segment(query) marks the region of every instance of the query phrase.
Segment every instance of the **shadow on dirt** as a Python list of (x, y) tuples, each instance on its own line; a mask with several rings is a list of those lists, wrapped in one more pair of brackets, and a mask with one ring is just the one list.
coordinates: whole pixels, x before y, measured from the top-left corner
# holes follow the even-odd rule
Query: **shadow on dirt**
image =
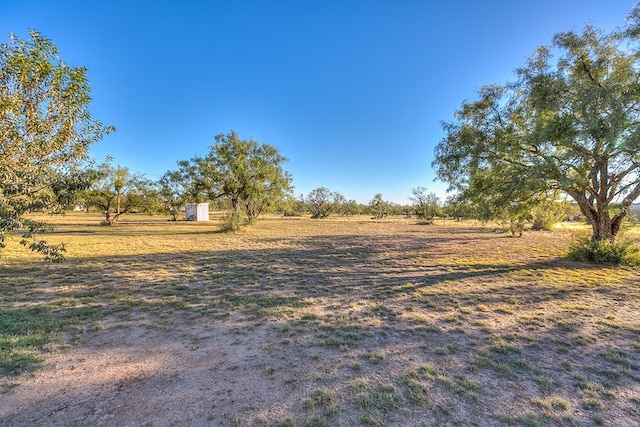
[[(169, 341), (152, 349), (137, 349), (159, 354), (189, 345), (184, 336), (186, 329), (225, 328), (225, 335), (237, 331), (239, 347), (243, 338), (260, 330), (261, 338), (243, 350), (263, 359), (238, 372), (238, 378), (287, 371), (278, 381), (282, 389), (294, 377), (293, 392), (287, 390), (285, 406), (295, 415), (305, 390), (315, 387), (318, 370), (348, 372), (335, 376), (337, 390), (347, 390), (354, 377), (380, 376), (398, 392), (399, 414), (389, 414), (374, 402), (368, 410), (397, 425), (407, 420), (402, 413), (416, 411), (418, 419), (437, 424), (468, 422), (502, 425), (525, 423), (528, 410), (539, 423), (583, 425), (601, 414), (616, 414), (617, 420), (637, 420), (638, 408), (632, 401), (611, 397), (639, 385), (640, 350), (632, 345), (640, 333), (639, 323), (622, 322), (610, 312), (631, 313), (638, 309), (637, 274), (607, 282), (603, 268), (569, 261), (552, 255), (529, 256), (526, 250), (510, 250), (510, 239), (475, 230), (456, 230), (436, 236), (408, 233), (392, 237), (340, 235), (260, 240), (265, 249), (198, 251), (116, 257), (85, 257), (54, 265), (10, 266), (0, 272), (4, 309), (0, 319), (0, 329), (14, 338), (48, 334), (114, 317), (129, 325), (140, 322), (168, 333), (179, 330), (183, 335), (170, 335)], [(435, 410), (428, 413), (417, 410), (410, 401), (416, 384), (422, 384), (436, 398)], [(344, 391), (335, 399), (345, 412), (358, 411), (358, 400)], [(167, 398), (151, 395), (146, 403), (157, 411), (152, 418), (159, 422)], [(195, 382), (207, 370), (199, 364), (192, 373), (187, 365), (178, 374)], [(264, 407), (276, 408), (278, 392), (261, 390)], [(158, 372), (142, 378), (158, 389), (168, 386)], [(236, 411), (246, 410), (242, 395), (234, 395), (226, 402)], [(9, 374), (32, 368), (8, 361), (2, 373)], [(208, 334), (208, 351), (223, 343), (231, 348), (235, 340), (216, 341)], [(330, 366), (346, 366), (345, 354), (353, 358), (349, 366), (361, 365), (360, 371)], [(200, 393), (194, 396), (213, 405), (217, 398)], [(40, 402), (45, 412), (64, 401)], [(261, 411), (248, 410), (247, 423)], [(215, 420), (221, 420), (222, 409), (212, 411)], [(593, 275), (599, 274), (606, 283), (597, 284)], [(65, 402), (87, 397), (68, 395)], [(33, 344), (34, 351), (45, 347), (42, 342)], [(194, 417), (193, 422), (206, 422), (207, 418)], [(233, 381), (225, 374), (216, 378)], [(104, 352), (117, 343), (101, 347)]]

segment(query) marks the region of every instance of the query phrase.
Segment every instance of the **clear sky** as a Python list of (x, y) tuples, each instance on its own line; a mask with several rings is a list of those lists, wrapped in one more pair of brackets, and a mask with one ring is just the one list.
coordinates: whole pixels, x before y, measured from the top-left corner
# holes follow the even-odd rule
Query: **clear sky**
[(92, 148), (92, 156), (101, 161), (108, 154), (123, 166), (154, 179), (176, 166), (176, 161), (206, 154), (216, 135), (234, 130), (241, 136), (276, 146), (290, 161), (284, 166), (293, 176), (296, 196), (321, 186), (342, 192), (347, 198), (366, 203), (378, 192), (385, 200), (406, 204), (412, 187), (423, 186), (444, 197), (444, 184), (435, 182), (431, 164), (434, 148), (443, 136), (440, 123), (452, 119), (452, 113), (483, 84), (513, 81), (513, 69), (522, 65), (538, 44), (548, 44), (555, 32), (582, 29), (587, 22), (607, 31), (623, 25), (635, 1), (625, 0), (465, 0), (228, 0), (224, 1), (48, 0), (0, 0), (0, 41), (7, 42), (10, 32), (25, 38), (30, 27), (53, 39), (67, 64), (88, 67), (93, 99), (91, 110), (94, 117), (119, 129)]

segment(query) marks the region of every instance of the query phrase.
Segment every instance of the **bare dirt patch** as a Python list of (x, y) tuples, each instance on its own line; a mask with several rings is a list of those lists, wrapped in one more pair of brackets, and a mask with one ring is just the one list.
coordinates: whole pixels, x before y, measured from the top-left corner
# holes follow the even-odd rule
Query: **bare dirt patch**
[(70, 246), (69, 261), (60, 265), (45, 264), (10, 253), (0, 268), (4, 322), (15, 330), (4, 345), (40, 333), (44, 337), (29, 357), (42, 360), (37, 371), (13, 353), (4, 364), (0, 410), (1, 425), (160, 425), (290, 426), (413, 425), (640, 425), (640, 269), (596, 267), (563, 259), (571, 235), (563, 232), (535, 232), (518, 240), (479, 226), (421, 226), (406, 220), (294, 220), (272, 219), (233, 235), (217, 233), (212, 225), (157, 223), (97, 227), (80, 223), (60, 224), (58, 236)]

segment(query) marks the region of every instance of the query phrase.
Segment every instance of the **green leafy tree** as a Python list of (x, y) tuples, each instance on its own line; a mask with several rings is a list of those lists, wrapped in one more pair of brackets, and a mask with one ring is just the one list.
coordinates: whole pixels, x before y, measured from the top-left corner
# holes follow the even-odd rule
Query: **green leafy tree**
[(232, 131), (228, 134), (220, 134), (215, 137), (216, 142), (206, 157), (195, 157), (189, 161), (179, 162), (178, 180), (191, 195), (199, 198), (204, 197), (210, 200), (227, 199), (232, 207), (231, 217), (234, 229), (241, 224), (240, 218), (242, 214), (250, 224), (269, 207), (274, 206), (289, 194), (291, 189), (291, 175), (283, 169), (283, 165), (288, 159), (281, 155), (276, 147), (266, 144), (261, 144), (252, 138), (246, 140), (240, 139), (236, 132)]
[(69, 203), (75, 192), (87, 187), (86, 174), (80, 173), (88, 156), (88, 147), (113, 129), (93, 119), (89, 111), (90, 91), (86, 68), (69, 66), (59, 58), (57, 48), (52, 41), (32, 29), (27, 40), (11, 35), (9, 43), (0, 44), (0, 249), (4, 247), (7, 234), (16, 230), (22, 231), (22, 238), (20, 243), (44, 254), (45, 258), (57, 261), (63, 259), (64, 245), (49, 245), (43, 240), (37, 240), (36, 234), (48, 230), (47, 224), (27, 218), (26, 214), (33, 211), (56, 212)]
[(551, 230), (555, 224), (563, 220), (567, 215), (570, 205), (566, 200), (562, 200), (557, 192), (549, 193), (546, 198), (542, 199), (532, 210), (531, 214), (532, 218), (531, 221), (532, 223), (531, 228), (534, 230)]
[(309, 194), (303, 199), (308, 211), (311, 213), (311, 218), (318, 219), (322, 219), (327, 217), (336, 210), (341, 197), (344, 198), (340, 193), (334, 192), (325, 187), (320, 187), (309, 192)]
[(203, 180), (199, 176), (199, 172), (197, 163), (188, 161), (178, 161), (178, 170), (172, 171), (168, 171), (158, 180), (159, 194), (164, 212), (169, 214), (174, 221), (178, 220), (187, 203), (201, 203), (205, 201), (205, 197), (203, 193), (205, 189)]
[(158, 181), (154, 181), (143, 177), (138, 187), (140, 202), (138, 205), (139, 211), (151, 215), (162, 215), (167, 214), (166, 205), (164, 198), (161, 194), (161, 188)]
[(279, 212), (280, 212), (285, 216), (302, 216), (306, 212), (306, 208), (303, 196), (300, 196), (300, 199), (295, 198), (291, 193), (283, 198), (280, 202), (277, 207)]
[(428, 194), (428, 190), (424, 187), (418, 187), (412, 188), (410, 200), (413, 202), (413, 209), (417, 217), (429, 224), (433, 223), (434, 218), (437, 217), (440, 206), (440, 201), (434, 192)]
[(339, 216), (345, 216), (347, 215), (343, 215), (343, 211), (341, 209), (342, 205), (343, 207), (347, 201), (346, 197), (341, 193), (336, 191), (333, 194), (334, 209), (332, 210)]
[(338, 203), (336, 207), (336, 212), (339, 216), (344, 217), (356, 215), (360, 214), (361, 210), (362, 210), (362, 206), (352, 199), (348, 200), (343, 196)]
[[(636, 7), (631, 14), (627, 28), (606, 34), (588, 25), (581, 33), (567, 32), (555, 35), (551, 46), (541, 47), (517, 73), (518, 81), (504, 85), (490, 85), (481, 89), (477, 100), (463, 103), (455, 115), (456, 121), (444, 124), (445, 137), (436, 148), (435, 166), (439, 177), (468, 197), (489, 199), (503, 207), (518, 205), (526, 207), (537, 197), (549, 191), (559, 190), (573, 198), (592, 226), (592, 239), (614, 242), (631, 205), (640, 195), (640, 48), (640, 8)], [(611, 210), (613, 203), (620, 207), (615, 211)]]
[(283, 165), (288, 159), (281, 155), (276, 147), (266, 144), (261, 144), (252, 138), (248, 140), (240, 139), (235, 132), (231, 131), (228, 135), (220, 134), (215, 137), (216, 143), (211, 149), (210, 153), (204, 160), (202, 168), (211, 179), (214, 184), (210, 193), (211, 199), (222, 197), (229, 199), (234, 213), (243, 210), (249, 223), (253, 222), (267, 207), (274, 205), (285, 197), (291, 190), (291, 175), (283, 169)]
[(183, 210), (188, 202), (183, 193), (179, 193), (179, 189), (175, 187), (173, 182), (169, 181), (165, 174), (158, 183), (159, 187), (159, 196), (161, 201), (163, 213), (164, 212), (171, 216), (173, 221), (177, 221), (182, 213)]
[(448, 196), (443, 205), (442, 209), (442, 213), (446, 216), (450, 218), (454, 218), (458, 222), (465, 218), (474, 218), (474, 206), (461, 194), (459, 193), (454, 195)]
[(481, 219), (485, 220), (494, 219), (506, 229), (510, 231), (512, 236), (522, 237), (524, 231), (527, 224), (531, 219), (531, 211), (536, 208), (534, 203), (528, 204), (533, 200), (529, 198), (526, 202), (514, 201), (508, 204), (498, 206), (494, 205), (492, 209), (480, 207), (477, 211), (483, 213), (480, 216)]
[(381, 194), (377, 193), (369, 203), (369, 211), (371, 215), (372, 215), (374, 219), (381, 219), (387, 216), (390, 212), (392, 208), (391, 204), (383, 199)]
[(361, 207), (355, 200), (347, 200), (343, 194), (339, 192), (334, 192), (333, 197), (334, 207), (334, 211), (338, 216), (343, 217), (351, 216), (360, 213)]
[(127, 168), (113, 165), (107, 161), (98, 166), (93, 172), (95, 179), (91, 186), (83, 194), (84, 203), (90, 208), (96, 208), (102, 211), (105, 216), (104, 223), (110, 225), (117, 221), (122, 214), (134, 211), (142, 211), (151, 212), (153, 202), (156, 197), (152, 188), (152, 182), (139, 175), (131, 174)]
[[(189, 203), (202, 203), (206, 201), (209, 194), (216, 194), (214, 188), (217, 188), (218, 179), (217, 175), (212, 176), (205, 174), (206, 165), (204, 159), (198, 157), (193, 158), (195, 159), (178, 161), (178, 170), (167, 172), (169, 181), (173, 182), (175, 186), (180, 187), (179, 193), (187, 198)], [(216, 200), (215, 196), (212, 200)]]

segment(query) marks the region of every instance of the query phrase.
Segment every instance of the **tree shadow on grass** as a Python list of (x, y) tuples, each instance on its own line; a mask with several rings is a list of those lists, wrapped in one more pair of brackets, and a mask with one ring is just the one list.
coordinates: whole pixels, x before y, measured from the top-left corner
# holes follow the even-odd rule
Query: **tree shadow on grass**
[[(454, 403), (451, 414), (429, 415), (436, 422), (447, 422), (476, 407), (469, 420), (493, 419), (496, 423), (518, 423), (518, 414), (509, 419), (499, 414), (511, 405), (533, 412), (541, 422), (561, 423), (563, 417), (543, 407), (549, 395), (569, 403), (555, 402), (575, 409), (578, 425), (601, 413), (633, 412), (633, 403), (613, 400), (601, 391), (583, 392), (599, 384), (622, 392), (638, 381), (639, 352), (630, 345), (640, 332), (640, 324), (606, 318), (608, 312), (617, 311), (619, 318), (639, 307), (637, 270), (624, 270), (616, 280), (607, 281), (607, 269), (546, 255), (532, 260), (523, 255), (509, 263), (487, 256), (486, 249), (501, 245), (508, 252), (511, 241), (477, 232), (458, 232), (445, 235), (357, 236), (349, 235), (301, 237), (293, 239), (260, 239), (264, 249), (193, 251), (147, 255), (76, 258), (57, 265), (10, 266), (0, 272), (4, 311), (2, 329), (13, 341), (39, 332), (49, 340), (69, 327), (103, 320), (108, 317), (136, 313), (128, 319), (147, 319), (148, 325), (171, 325), (180, 320), (186, 324), (238, 325), (241, 331), (275, 325), (284, 330), (300, 330), (293, 338), (307, 344), (295, 348), (300, 366), (310, 362), (321, 347), (329, 364), (336, 364), (346, 351), (360, 358), (364, 377), (380, 367), (368, 365), (385, 353), (392, 364), (394, 355), (409, 352), (414, 361), (402, 371), (409, 372), (428, 362), (436, 367), (436, 375), (417, 371), (415, 381), (421, 381)], [(405, 406), (411, 410), (407, 377), (388, 372), (386, 380), (404, 394)], [(304, 366), (292, 371), (291, 377), (309, 378)], [(47, 342), (34, 340), (29, 352), (41, 350)], [(347, 396), (343, 405), (358, 405)], [(271, 337), (266, 349), (280, 342)], [(600, 285), (592, 276), (603, 277)], [(28, 360), (20, 369), (30, 369)], [(272, 365), (280, 363), (273, 355)], [(384, 408), (371, 409), (384, 414)]]

